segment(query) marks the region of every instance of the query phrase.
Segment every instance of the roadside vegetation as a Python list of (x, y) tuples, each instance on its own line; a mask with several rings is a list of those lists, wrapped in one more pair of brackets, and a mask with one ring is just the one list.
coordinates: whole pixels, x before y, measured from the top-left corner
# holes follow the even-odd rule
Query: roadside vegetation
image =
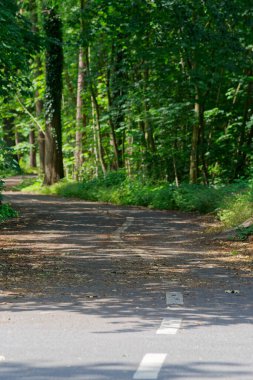
[(225, 185), (208, 186), (199, 184), (193, 185), (185, 183), (178, 186), (166, 182), (154, 183), (136, 178), (129, 179), (123, 172), (112, 172), (105, 176), (85, 181), (72, 181), (64, 179), (53, 185), (49, 186), (43, 186), (42, 180), (35, 178), (27, 179), (13, 189), (17, 191), (33, 192), (48, 195), (54, 195), (71, 198), (72, 197), (92, 201), (108, 202), (120, 205), (127, 205), (142, 206), (156, 209), (167, 210), (179, 210), (189, 212), (198, 212), (204, 214), (212, 214), (220, 220), (225, 228), (235, 227), (242, 223), (253, 215), (253, 184), (249, 181), (236, 181), (233, 183)]
[(0, 178), (0, 223), (5, 220), (10, 218), (15, 217), (17, 216), (17, 212), (11, 207), (12, 206), (6, 203), (2, 203), (2, 192), (4, 183)]
[(0, 223), (10, 218), (15, 217), (17, 216), (17, 212), (11, 207), (11, 205), (2, 202), (2, 193), (4, 186), (4, 182), (3, 178), (7, 176), (15, 175), (19, 173), (19, 169), (17, 164), (13, 158), (12, 154), (12, 150), (9, 148), (0, 140)]
[(253, 216), (253, 153), (253, 93), (252, 12), (246, 0), (205, 1), (183, 0), (164, 1), (160, 0), (98, 0), (65, 0), (63, 8), (60, 0), (9, 0), (0, 7), (1, 28), (0, 37), (4, 43), (0, 47), (1, 64), (0, 79), (0, 178), (19, 170), (38, 174), (40, 179), (32, 183), (21, 184), (20, 188), (43, 193), (125, 205), (134, 205), (160, 209), (175, 209), (192, 212), (213, 213), (227, 228), (238, 225)]

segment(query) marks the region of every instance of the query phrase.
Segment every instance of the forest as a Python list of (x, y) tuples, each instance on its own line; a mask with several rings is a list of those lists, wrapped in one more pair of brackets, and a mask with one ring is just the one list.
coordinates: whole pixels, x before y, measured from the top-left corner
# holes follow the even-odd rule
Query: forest
[[(243, 198), (243, 208), (249, 213), (243, 217), (252, 216), (253, 120), (253, 11), (248, 0), (64, 0), (0, 0), (1, 39), (0, 50), (0, 172), (2, 177), (14, 172), (38, 173), (40, 188), (50, 193), (48, 186), (65, 195), (81, 195), (85, 198), (164, 208), (177, 208), (207, 212), (220, 208), (220, 201), (230, 203), (238, 210)], [(227, 197), (227, 193), (235, 195), (233, 199)]]

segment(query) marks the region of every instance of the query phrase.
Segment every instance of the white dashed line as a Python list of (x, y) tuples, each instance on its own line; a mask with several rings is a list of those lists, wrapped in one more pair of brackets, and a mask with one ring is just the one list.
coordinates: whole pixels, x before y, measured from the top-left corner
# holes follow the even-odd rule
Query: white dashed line
[(163, 353), (149, 353), (144, 356), (140, 364), (138, 369), (135, 373), (133, 377), (134, 380), (141, 379), (146, 380), (157, 379), (161, 368), (166, 358), (167, 354)]
[(161, 335), (175, 335), (180, 327), (181, 325), (182, 319), (178, 319), (165, 318), (162, 322), (160, 327), (157, 331), (156, 334)]
[(180, 292), (166, 292), (166, 304), (169, 305), (183, 305), (183, 294)]
[(117, 242), (122, 242), (121, 234), (133, 223), (134, 217), (127, 217), (126, 220), (126, 222), (114, 232), (113, 237), (114, 241)]

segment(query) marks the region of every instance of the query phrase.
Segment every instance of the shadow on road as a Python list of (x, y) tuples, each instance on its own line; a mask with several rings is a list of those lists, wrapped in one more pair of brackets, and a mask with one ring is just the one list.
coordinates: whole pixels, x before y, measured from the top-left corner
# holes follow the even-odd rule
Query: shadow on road
[[(64, 311), (86, 315), (96, 315), (103, 319), (113, 317), (118, 318), (118, 326), (112, 326), (115, 333), (124, 332), (124, 317), (133, 318), (133, 331), (139, 331), (153, 326), (157, 321), (157, 309), (160, 317), (168, 314), (165, 303), (165, 291), (179, 289), (184, 292), (185, 308), (168, 310), (171, 316), (180, 316), (184, 319), (183, 329), (198, 328), (201, 315), (201, 326), (218, 325), (236, 325), (252, 323), (252, 287), (253, 283), (249, 273), (229, 265), (219, 252), (210, 253), (210, 247), (206, 243), (200, 217), (172, 211), (166, 212), (127, 207), (123, 207), (36, 195), (7, 193), (6, 197), (20, 210), (21, 216), (18, 220), (3, 224), (0, 237), (0, 284), (2, 291), (0, 295), (0, 309), (13, 312), (24, 311)], [(225, 289), (239, 289), (239, 295), (225, 293)], [(122, 226), (130, 215), (132, 221), (123, 232)]]
[[(113, 379), (128, 380), (133, 379), (134, 371), (130, 371), (131, 363), (125, 362), (120, 363), (106, 362), (93, 365), (89, 364), (83, 366), (79, 365), (63, 366), (46, 365), (40, 366), (31, 366), (19, 363), (6, 363), (2, 365), (1, 372), (1, 378), (10, 380), (14, 379), (27, 380), (31, 379), (36, 380), (54, 379), (55, 380), (59, 379), (92, 380), (109, 380)], [(220, 362), (192, 362), (184, 363), (179, 366), (176, 365), (164, 366), (159, 376), (159, 380), (188, 379), (200, 380), (207, 379), (250, 379), (252, 374), (245, 370), (243, 365), (229, 362)], [(228, 372), (228, 367), (230, 368)]]

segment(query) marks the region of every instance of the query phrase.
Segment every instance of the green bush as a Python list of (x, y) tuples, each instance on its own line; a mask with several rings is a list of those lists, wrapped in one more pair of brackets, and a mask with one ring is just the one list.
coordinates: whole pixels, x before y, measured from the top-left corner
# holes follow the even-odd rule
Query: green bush
[(1, 204), (0, 207), (0, 222), (4, 221), (5, 220), (13, 217), (17, 217), (18, 214), (17, 213), (9, 204)]
[(178, 208), (175, 201), (176, 187), (172, 186), (166, 184), (166, 185), (161, 186), (152, 190), (151, 189), (152, 199), (149, 205), (153, 208), (160, 209), (168, 209), (166, 210)]
[(144, 182), (137, 178), (126, 178), (125, 172), (112, 172), (105, 176), (82, 182), (78, 182), (63, 180), (49, 187), (42, 185), (42, 181), (33, 179), (23, 183), (20, 187), (23, 191), (37, 192), (50, 195), (57, 195), (65, 197), (73, 197), (91, 201), (97, 201), (108, 202), (116, 204), (142, 206), (158, 209), (176, 209), (189, 212), (195, 212), (206, 213), (215, 212), (218, 216), (225, 226), (234, 226), (239, 224), (252, 216), (253, 212), (253, 184), (249, 182), (239, 181), (227, 185), (211, 186), (182, 184), (178, 187), (167, 183), (155, 184)]
[(126, 179), (126, 175), (124, 171), (118, 170), (120, 171), (114, 171), (110, 172), (104, 177), (100, 178), (101, 184), (107, 187), (118, 186), (122, 184)]
[(249, 236), (253, 235), (253, 225), (252, 225), (248, 227), (241, 227), (236, 230), (236, 239), (243, 241), (247, 239)]
[(20, 169), (18, 164), (15, 160), (13, 156), (13, 149), (9, 148), (1, 138), (0, 139), (0, 176), (4, 177), (17, 174), (18, 173), (20, 173)]
[(253, 213), (253, 195), (252, 188), (244, 193), (234, 194), (227, 198), (224, 203), (223, 208), (219, 211), (218, 216), (225, 226), (229, 227), (233, 227), (239, 225), (248, 219), (252, 217)]
[(174, 191), (174, 197), (175, 203), (178, 209), (185, 211), (197, 211), (201, 213), (207, 213), (212, 212), (217, 209), (220, 205), (222, 195), (217, 188), (200, 185), (189, 185), (183, 184)]
[(144, 184), (137, 180), (133, 180), (127, 179), (122, 183), (118, 189), (114, 189), (114, 197), (115, 203), (126, 205), (131, 205), (148, 206), (150, 203), (151, 199), (151, 195), (150, 193), (147, 185), (145, 186)]

